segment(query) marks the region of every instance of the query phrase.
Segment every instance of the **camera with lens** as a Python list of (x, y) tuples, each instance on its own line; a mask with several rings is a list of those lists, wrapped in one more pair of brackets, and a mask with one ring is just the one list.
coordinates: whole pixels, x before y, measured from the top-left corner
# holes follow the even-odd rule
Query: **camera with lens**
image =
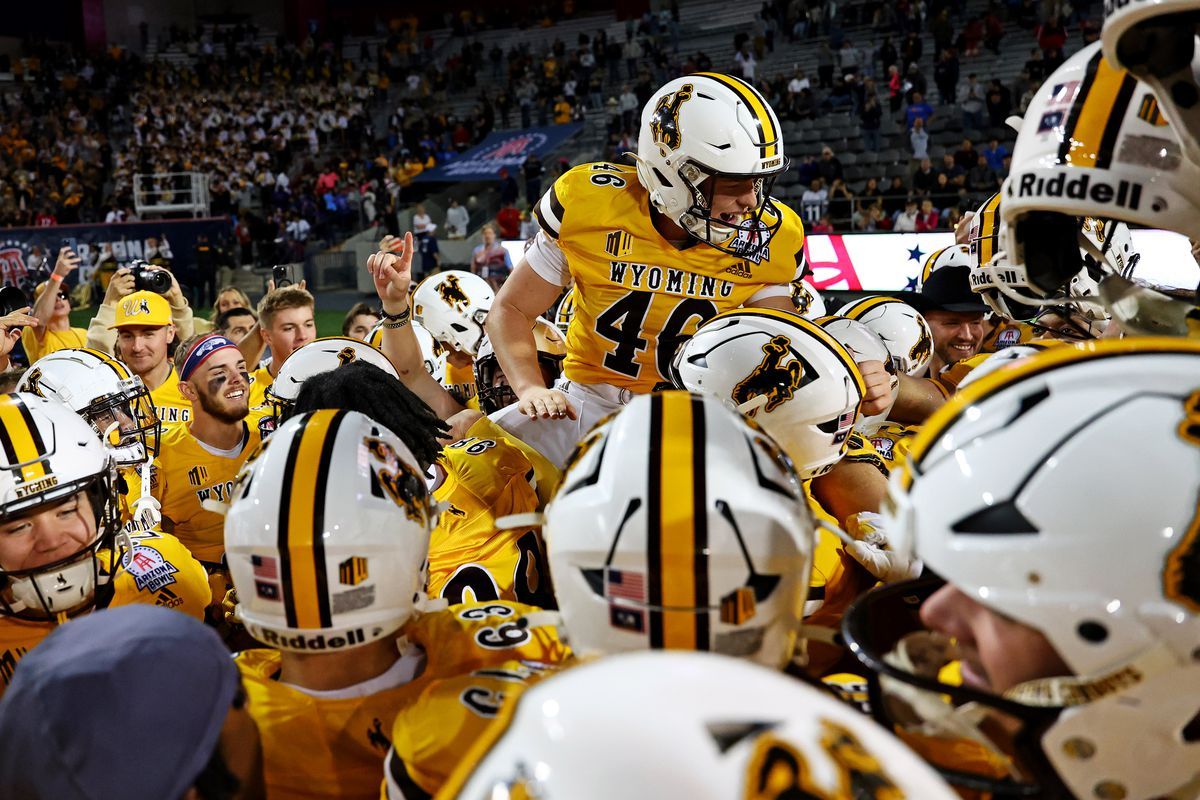
[(14, 286), (5, 286), (0, 289), (0, 317), (6, 316), (12, 313), (31, 306), (29, 299), (22, 290)]
[(142, 261), (134, 261), (129, 266), (133, 276), (135, 291), (148, 291), (162, 295), (168, 294), (172, 287), (171, 275), (166, 271)]

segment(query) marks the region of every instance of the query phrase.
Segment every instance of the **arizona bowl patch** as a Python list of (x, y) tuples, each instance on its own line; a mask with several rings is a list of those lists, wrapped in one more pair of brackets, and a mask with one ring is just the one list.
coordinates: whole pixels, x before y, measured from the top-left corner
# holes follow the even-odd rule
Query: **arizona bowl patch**
[(871, 442), (875, 449), (884, 460), (891, 461), (893, 456), (894, 447), (894, 443), (891, 439), (884, 437), (873, 437)]
[(1000, 332), (997, 339), (997, 349), (1013, 346), (1020, 342), (1021, 332), (1019, 328), (1007, 328)]
[(143, 591), (156, 592), (167, 586), (176, 582), (174, 576), (178, 571), (175, 566), (165, 559), (163, 555), (153, 548), (136, 545), (123, 557), (122, 566), (133, 578), (138, 590)]

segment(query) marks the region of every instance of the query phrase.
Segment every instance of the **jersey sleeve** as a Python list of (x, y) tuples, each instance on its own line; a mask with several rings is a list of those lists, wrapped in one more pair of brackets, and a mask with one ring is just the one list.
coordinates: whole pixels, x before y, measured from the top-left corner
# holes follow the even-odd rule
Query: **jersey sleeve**
[(565, 255), (554, 239), (550, 238), (545, 230), (540, 230), (525, 253), (525, 259), (536, 274), (544, 280), (555, 285), (566, 287), (571, 285), (573, 280), (568, 268)]

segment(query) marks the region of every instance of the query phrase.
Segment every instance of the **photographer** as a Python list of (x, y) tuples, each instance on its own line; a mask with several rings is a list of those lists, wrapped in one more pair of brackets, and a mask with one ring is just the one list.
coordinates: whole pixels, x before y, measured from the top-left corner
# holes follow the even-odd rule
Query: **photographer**
[(81, 328), (71, 328), (69, 316), (71, 309), (69, 294), (64, 285), (64, 279), (73, 270), (80, 266), (80, 258), (70, 247), (64, 246), (60, 251), (53, 271), (48, 280), (35, 289), (35, 301), (31, 314), (38, 319), (38, 325), (27, 327), (20, 334), (28, 362), (31, 364), (45, 355), (62, 349), (82, 347), (89, 332)]
[[(105, 298), (87, 332), (87, 346), (105, 352), (112, 352), (143, 380), (159, 416), (164, 423), (184, 421), (190, 418), (191, 404), (180, 393), (170, 360), (173, 343), (190, 337), (194, 334), (192, 313), (173, 275), (168, 271), (142, 264), (119, 270), (110, 283)], [(149, 291), (146, 286), (165, 291)]]

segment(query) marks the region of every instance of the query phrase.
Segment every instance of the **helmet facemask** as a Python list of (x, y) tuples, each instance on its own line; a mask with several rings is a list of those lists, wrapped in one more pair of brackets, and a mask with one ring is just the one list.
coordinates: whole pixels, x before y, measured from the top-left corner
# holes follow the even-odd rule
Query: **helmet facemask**
[[(692, 198), (691, 206), (679, 216), (677, 222), (694, 237), (724, 253), (757, 262), (764, 258), (771, 239), (782, 225), (783, 217), (770, 195), (775, 179), (787, 169), (788, 161), (785, 157), (781, 166), (770, 173), (754, 175), (734, 175), (720, 174), (693, 161), (686, 162), (679, 167), (678, 176), (685, 184)], [(757, 206), (739, 222), (714, 217), (712, 212), (713, 196), (717, 182), (722, 179), (735, 180), (753, 179)]]
[(96, 399), (84, 410), (83, 415), (105, 442), (118, 467), (137, 467), (153, 459), (158, 450), (161, 425), (149, 394), (140, 380), (136, 378), (125, 383), (131, 384), (125, 392)]

